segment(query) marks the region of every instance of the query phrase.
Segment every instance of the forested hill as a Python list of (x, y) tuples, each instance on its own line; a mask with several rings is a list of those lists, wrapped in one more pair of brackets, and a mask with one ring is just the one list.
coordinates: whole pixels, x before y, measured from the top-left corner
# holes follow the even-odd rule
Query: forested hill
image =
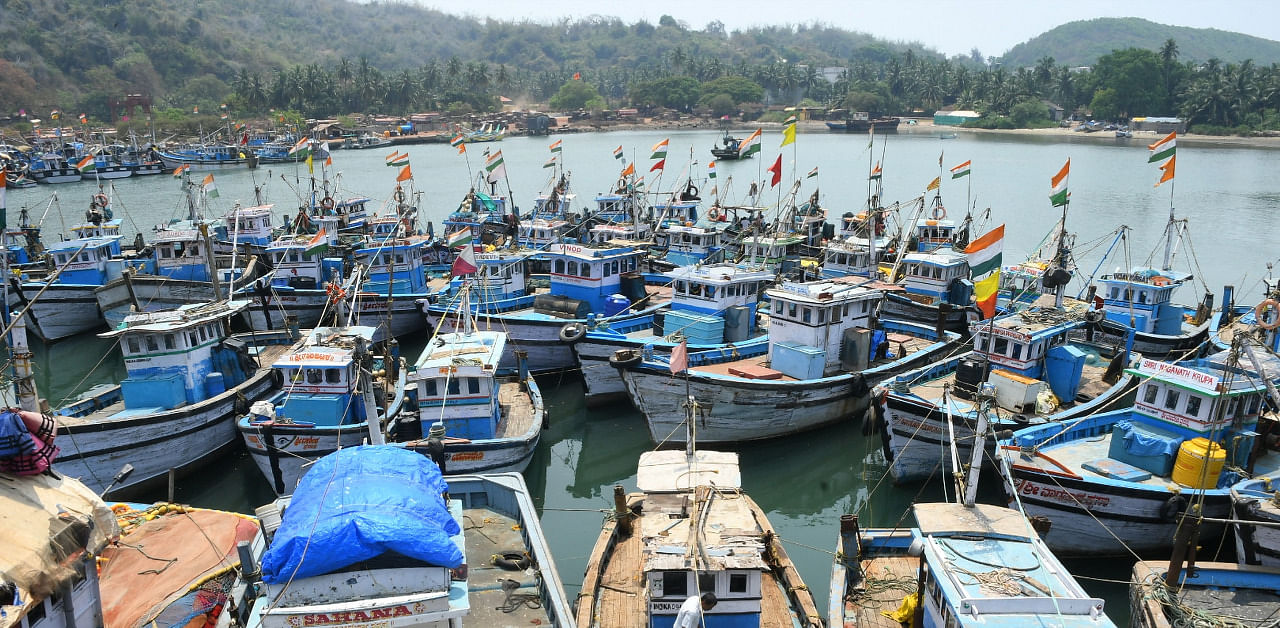
[[(443, 66), (451, 60), (503, 65), (504, 79), (517, 89), (536, 80), (539, 73), (554, 73), (558, 82), (565, 73), (658, 70), (668, 63), (717, 63), (727, 68), (740, 64), (789, 62), (816, 66), (845, 65), (851, 60), (882, 62), (908, 48), (866, 35), (818, 25), (766, 27), (728, 33), (721, 24), (687, 25), (666, 16), (656, 24), (593, 16), (551, 24), (462, 18), (401, 2), (356, 3), (339, 0), (0, 0), (0, 86), (0, 112), (37, 102), (91, 101), (127, 91), (149, 93), (175, 105), (224, 98), (236, 74), (245, 69), (268, 78), (277, 70), (312, 64), (330, 69), (345, 59), (358, 66), (361, 60), (386, 75), (416, 70), (433, 62)], [(916, 54), (937, 57), (916, 44)]]
[[(1052, 57), (1056, 63), (1077, 66), (1091, 65), (1100, 57), (1112, 51), (1131, 47), (1157, 51), (1168, 39), (1176, 40), (1182, 60), (1203, 62), (1215, 57), (1221, 61), (1238, 63), (1251, 58), (1257, 66), (1280, 62), (1280, 42), (1237, 33), (1205, 28), (1195, 28), (1165, 25), (1138, 18), (1100, 18), (1091, 20), (1071, 22), (1055, 28), (1010, 49), (1002, 58), (1005, 67), (1031, 67), (1042, 57)], [(1204, 10), (1215, 10), (1211, 4), (1205, 4)]]

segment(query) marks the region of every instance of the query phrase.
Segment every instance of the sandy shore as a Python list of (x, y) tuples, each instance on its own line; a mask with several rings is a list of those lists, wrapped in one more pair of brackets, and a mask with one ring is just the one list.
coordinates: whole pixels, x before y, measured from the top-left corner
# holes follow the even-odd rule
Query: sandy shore
[[(906, 118), (899, 125), (897, 131), (899, 135), (937, 135), (946, 133), (967, 134), (996, 134), (1047, 137), (1058, 137), (1065, 141), (1128, 142), (1136, 144), (1149, 144), (1164, 136), (1154, 132), (1136, 131), (1130, 139), (1116, 139), (1113, 131), (1079, 132), (1060, 127), (1031, 129), (994, 130), (933, 125), (932, 119), (915, 119), (916, 124), (910, 124)], [(604, 132), (622, 130), (664, 129), (705, 129), (718, 128), (719, 122), (715, 120), (683, 120), (679, 121), (653, 121), (649, 123), (576, 123), (569, 132)], [(1178, 139), (1181, 144), (1205, 146), (1229, 146), (1271, 149), (1280, 149), (1280, 137), (1258, 137), (1214, 136), (1189, 133), (1179, 135)], [(809, 133), (828, 133), (823, 121), (807, 120), (799, 123), (799, 131)], [(733, 129), (737, 131), (755, 126), (771, 129), (780, 129), (781, 123), (748, 123), (734, 122)]]

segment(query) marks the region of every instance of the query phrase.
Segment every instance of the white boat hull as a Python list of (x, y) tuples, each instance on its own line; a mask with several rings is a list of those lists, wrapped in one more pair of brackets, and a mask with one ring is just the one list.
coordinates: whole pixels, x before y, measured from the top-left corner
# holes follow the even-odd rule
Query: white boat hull
[(105, 419), (94, 422), (59, 426), (57, 441), (61, 451), (54, 464), (59, 473), (78, 478), (95, 492), (102, 492), (124, 464), (132, 464), (135, 470), (126, 480), (114, 487), (113, 492), (120, 492), (165, 477), (171, 468), (181, 470), (197, 466), (224, 448), (233, 445), (237, 438), (234, 422), (237, 391), (243, 392), (246, 399), (253, 401), (267, 394), (273, 387), (268, 368), (262, 368), (242, 385), (201, 403), (152, 414), (143, 414), (127, 419)]
[[(482, 313), (475, 316), (475, 323), (480, 330), (502, 330), (509, 334), (499, 368), (516, 368), (515, 351), (527, 352), (529, 369), (533, 372), (538, 373), (562, 371), (577, 368), (578, 364), (572, 345), (562, 342), (559, 337), (560, 330), (567, 321), (549, 320), (531, 320), (505, 316), (491, 316)], [(446, 317), (442, 322), (437, 311), (423, 310), (428, 324), (439, 333), (457, 332), (460, 325), (456, 313)]]
[(103, 324), (103, 317), (93, 293), (97, 286), (53, 284), (35, 301), (31, 303), (44, 285), (24, 284), (21, 297), (11, 290), (9, 298), (11, 311), (16, 313), (28, 304), (32, 303), (26, 319), (27, 328), (45, 341), (54, 341), (100, 328)]

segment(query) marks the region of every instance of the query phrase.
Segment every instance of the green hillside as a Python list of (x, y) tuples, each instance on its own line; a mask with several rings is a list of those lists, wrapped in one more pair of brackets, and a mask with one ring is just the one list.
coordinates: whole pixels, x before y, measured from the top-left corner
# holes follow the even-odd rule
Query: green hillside
[(1183, 61), (1203, 62), (1212, 58), (1237, 63), (1252, 59), (1257, 66), (1280, 62), (1280, 42), (1214, 29), (1164, 25), (1138, 18), (1100, 18), (1091, 20), (1071, 22), (1057, 27), (1012, 48), (1001, 59), (1006, 67), (1030, 67), (1043, 57), (1052, 57), (1057, 63), (1072, 66), (1090, 66), (1100, 57), (1113, 51), (1132, 47), (1157, 51), (1166, 40), (1176, 40)]
[(235, 81), (253, 79), (267, 90), (277, 72), (303, 67), (301, 80), (323, 80), (313, 69), (335, 69), (347, 61), (342, 77), (359, 72), (391, 79), (399, 75), (444, 74), (460, 87), (475, 86), (481, 91), (500, 85), (511, 96), (545, 98), (570, 75), (579, 71), (606, 89), (622, 92), (628, 82), (659, 76), (673, 64), (717, 64), (712, 76), (744, 64), (845, 65), (851, 60), (881, 63), (906, 48), (866, 35), (818, 25), (764, 27), (729, 33), (716, 23), (693, 29), (665, 15), (657, 24), (596, 17), (547, 24), (462, 18), (401, 2), (358, 3), (331, 0), (0, 0), (0, 86), (0, 113), (71, 106), (102, 114), (107, 98), (126, 93), (154, 94), (159, 104), (180, 107), (217, 105), (232, 92)]

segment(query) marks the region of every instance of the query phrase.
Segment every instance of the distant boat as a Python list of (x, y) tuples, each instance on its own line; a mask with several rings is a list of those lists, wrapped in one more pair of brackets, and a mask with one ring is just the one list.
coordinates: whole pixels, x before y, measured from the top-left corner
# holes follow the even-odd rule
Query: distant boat
[(825, 122), (828, 129), (833, 132), (856, 133), (864, 133), (873, 132), (881, 134), (892, 133), (897, 133), (897, 128), (900, 122), (900, 118), (887, 116), (874, 116), (867, 112), (849, 112), (842, 110), (831, 110), (828, 115), (843, 116), (840, 120)]
[(344, 143), (344, 147), (351, 149), (368, 149), (384, 147), (392, 144), (391, 140), (384, 137), (366, 133), (351, 139)]
[(956, 133), (952, 132), (953, 133), (943, 133), (938, 135), (939, 139), (944, 140), (951, 139), (955, 139), (958, 137)]

